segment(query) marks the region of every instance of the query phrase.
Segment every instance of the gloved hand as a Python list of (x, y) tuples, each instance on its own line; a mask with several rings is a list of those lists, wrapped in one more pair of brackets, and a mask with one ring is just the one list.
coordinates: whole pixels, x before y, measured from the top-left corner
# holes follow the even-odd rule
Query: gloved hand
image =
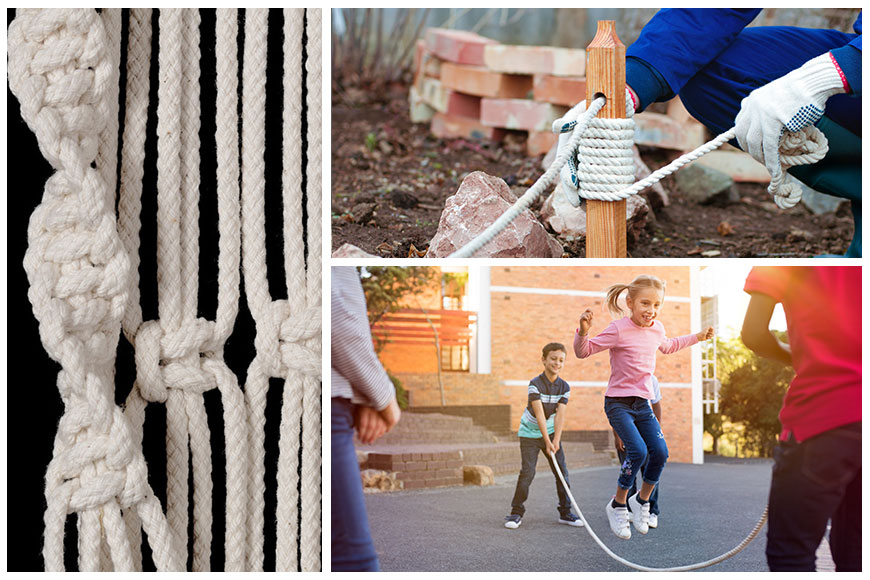
[[(554, 121), (551, 130), (559, 135), (557, 149), (557, 156), (568, 145), (578, 118), (586, 112), (586, 101), (582, 100), (562, 117)], [(575, 151), (560, 171), (560, 179), (563, 192), (569, 202), (574, 207), (579, 207), (581, 203), (579, 191), (580, 187), (577, 173), (578, 159)], [(626, 118), (634, 117), (636, 97), (633, 97), (630, 88), (626, 86)]]
[(781, 183), (783, 178), (779, 149), (785, 131), (797, 132), (804, 128), (815, 124), (823, 115), (827, 99), (835, 94), (846, 92), (844, 76), (830, 53), (826, 53), (808, 61), (799, 68), (753, 91), (742, 101), (740, 110), (735, 121), (735, 132), (740, 146), (754, 158), (765, 165), (774, 183)]

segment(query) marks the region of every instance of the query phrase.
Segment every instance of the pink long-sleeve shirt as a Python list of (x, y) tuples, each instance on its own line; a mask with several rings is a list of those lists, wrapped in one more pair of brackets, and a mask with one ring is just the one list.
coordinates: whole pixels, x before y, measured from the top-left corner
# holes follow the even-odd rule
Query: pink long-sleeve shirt
[(611, 373), (605, 396), (614, 397), (636, 396), (648, 399), (653, 399), (652, 379), (656, 364), (656, 349), (665, 354), (671, 354), (698, 342), (697, 336), (693, 334), (674, 338), (668, 338), (662, 323), (656, 319), (650, 327), (637, 326), (628, 316), (610, 323), (600, 334), (592, 338), (580, 334), (579, 329), (575, 332), (574, 343), (574, 352), (578, 358), (585, 358), (609, 348), (610, 354)]

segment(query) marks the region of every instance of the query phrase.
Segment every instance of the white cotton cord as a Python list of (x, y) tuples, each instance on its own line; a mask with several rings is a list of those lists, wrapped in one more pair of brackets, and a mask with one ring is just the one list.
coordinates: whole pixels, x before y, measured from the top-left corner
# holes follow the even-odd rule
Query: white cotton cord
[(586, 199), (601, 199), (612, 193), (617, 192), (633, 183), (635, 174), (634, 161), (631, 149), (633, 141), (635, 123), (633, 119), (606, 119), (592, 118), (577, 147), (577, 173), (580, 189), (580, 196)]
[(132, 8), (130, 12), (128, 49), (125, 117), (121, 153), (121, 177), (118, 207), (119, 234), (129, 257), (131, 266), (131, 279), (128, 302), (122, 325), (125, 336), (131, 344), (135, 344), (135, 335), (142, 321), (142, 312), (139, 302), (139, 237), (141, 226), (141, 200), (144, 171), (147, 113), (149, 101), (152, 29), (151, 24), (152, 8)]
[(242, 74), (242, 185), (241, 193), (242, 239), (242, 261), (247, 304), (256, 324), (256, 355), (248, 369), (244, 388), (248, 421), (248, 457), (246, 570), (251, 571), (262, 571), (264, 558), (265, 462), (265, 410), (269, 375), (266, 368), (266, 360), (274, 360), (279, 355), (277, 341), (270, 341), (265, 325), (269, 323), (271, 299), (267, 282), (265, 236), (265, 97), (268, 9), (247, 9), (245, 19), (244, 63)]
[[(307, 231), (308, 246), (307, 265), (307, 302), (310, 308), (316, 309), (316, 317), (320, 318), (321, 299), (322, 201), (321, 168), (322, 89), (321, 76), (321, 9), (306, 9), (307, 51), (306, 68), (308, 139), (306, 175), (308, 212)], [(314, 377), (308, 376), (303, 378), (302, 457), (301, 492), (302, 500), (300, 568), (304, 572), (322, 571), (321, 554), (322, 499), (321, 474), (322, 455), (321, 432), (321, 402), (322, 382)], [(307, 346), (316, 352), (312, 357), (318, 364), (321, 359), (321, 347), (322, 339), (318, 327), (316, 337), (308, 339)]]
[(735, 555), (744, 549), (760, 532), (767, 520), (769, 507), (765, 507), (759, 520), (744, 540), (727, 552), (708, 560), (682, 566), (659, 568), (648, 567), (631, 562), (617, 555), (600, 540), (589, 525), (576, 502), (570, 489), (566, 482), (555, 458), (555, 454), (551, 452), (552, 463), (561, 482), (569, 497), (572, 507), (582, 521), (586, 530), (603, 551), (619, 563), (634, 569), (647, 572), (679, 572), (696, 570), (717, 564)]
[(781, 170), (778, 176), (769, 183), (768, 191), (774, 198), (776, 205), (783, 209), (789, 209), (801, 201), (803, 188), (799, 183), (785, 172), (790, 167), (815, 163), (824, 158), (828, 151), (828, 142), (826, 137), (817, 127), (810, 125), (796, 132), (784, 131), (780, 143), (779, 150)]
[(181, 182), (182, 218), (178, 224), (181, 234), (181, 282), (182, 318), (186, 324), (197, 317), (199, 233), (200, 139), (200, 69), (199, 65), (200, 45), (200, 15), (197, 9), (186, 9), (181, 11), (181, 70), (180, 153), (179, 169)]
[(561, 169), (573, 154), (589, 122), (605, 104), (605, 97), (599, 97), (593, 101), (584, 114), (578, 118), (572, 130), (572, 135), (567, 147), (558, 152), (554, 161), (541, 177), (502, 215), (479, 235), (464, 246), (448, 257), (454, 258), (464, 258), (471, 257), (480, 249), (488, 243), (534, 202), (557, 178)]
[[(283, 153), (282, 166), (284, 263), (287, 294), (287, 313), (292, 315), (305, 307), (306, 290), (305, 285), (304, 240), (302, 233), (302, 158), (301, 135), (302, 91), (302, 41), (304, 8), (284, 9), (283, 76), (284, 97), (283, 106), (282, 145)], [(298, 542), (299, 462), (298, 455), (301, 441), (300, 430), (302, 411), (302, 376), (293, 371), (285, 377), (280, 428), (278, 465), (276, 571), (294, 571), (298, 569), (297, 548)]]
[[(238, 125), (238, 9), (218, 9), (216, 27), (217, 81), (217, 176), (219, 227), (219, 263), (218, 302), (214, 332), (216, 342), (223, 345), (231, 334), (238, 311), (240, 278), (241, 244), (239, 140)], [(225, 570), (229, 572), (245, 571), (248, 455), (247, 457), (247, 422), (244, 398), (236, 377), (223, 362), (208, 359), (203, 362), (203, 369), (215, 376), (222, 397), (225, 431), (226, 479), (227, 489), (226, 503)]]
[[(117, 229), (112, 186), (102, 177), (111, 156), (105, 130), (118, 94), (115, 49), (111, 47), (105, 25), (95, 11), (86, 9), (20, 9), (8, 30), (8, 72), (11, 90), (20, 99), (22, 116), (36, 135), (41, 151), (56, 172), (46, 183), (43, 199), (31, 216), (24, 266), (31, 284), (29, 295), (47, 353), (61, 365), (57, 383), (65, 409), (58, 426), (52, 458), (46, 473), (46, 497), (44, 558), (47, 571), (64, 570), (64, 527), (68, 513), (77, 514), (80, 533), (79, 562), (84, 570), (98, 570), (104, 565), (103, 542), (110, 548), (113, 569), (131, 570), (129, 554), (119, 536), (126, 533), (118, 510), (137, 511), (144, 527), (155, 532), (149, 537), (159, 569), (178, 570), (181, 563), (158, 504), (155, 512), (144, 458), (127, 419), (114, 403), (114, 363), (121, 322), (127, 304), (129, 262)], [(104, 163), (96, 164), (102, 147)]]

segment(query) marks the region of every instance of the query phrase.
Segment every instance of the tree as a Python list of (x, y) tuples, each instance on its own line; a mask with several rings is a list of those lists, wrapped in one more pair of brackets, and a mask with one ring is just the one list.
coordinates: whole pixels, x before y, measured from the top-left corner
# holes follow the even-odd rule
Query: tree
[[(402, 306), (402, 302), (406, 297), (419, 293), (429, 286), (439, 283), (439, 269), (434, 267), (412, 266), (408, 267), (390, 266), (366, 266), (358, 268), (360, 272), (362, 285), (366, 296), (367, 308), (370, 326), (374, 326), (384, 315), (398, 311)], [(376, 346), (377, 350), (382, 350), (383, 344)]]
[[(398, 311), (406, 298), (417, 295), (426, 288), (439, 282), (439, 268), (416, 266), (405, 267), (389, 266), (366, 266), (358, 268), (366, 299), (369, 323), (372, 327), (387, 314)], [(406, 409), (408, 405), (408, 397), (407, 392), (400, 380), (387, 370), (388, 375), (395, 386), (397, 398), (400, 408)], [(387, 339), (373, 335), (376, 352), (380, 352), (387, 345)], [(439, 386), (441, 386), (443, 403), (443, 386), (440, 385), (440, 360), (439, 364)]]
[[(733, 422), (741, 423), (744, 428), (744, 437), (741, 445), (747, 452), (767, 457), (772, 455), (781, 427), (778, 416), (783, 403), (783, 399), (794, 373), (792, 368), (781, 363), (759, 357), (742, 345), (733, 341), (729, 346), (732, 356), (731, 367), (724, 369), (724, 377), (720, 395), (720, 411)], [(780, 340), (787, 341), (786, 333), (777, 333)]]
[(718, 443), (720, 438), (725, 432), (723, 422), (723, 418), (721, 413), (706, 413), (704, 416), (704, 430), (712, 436), (712, 452), (715, 456), (719, 454)]

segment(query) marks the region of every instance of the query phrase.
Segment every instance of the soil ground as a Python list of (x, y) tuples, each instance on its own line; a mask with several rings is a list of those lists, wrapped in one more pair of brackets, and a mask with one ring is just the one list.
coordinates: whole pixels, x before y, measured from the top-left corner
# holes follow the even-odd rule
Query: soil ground
[[(504, 179), (518, 198), (542, 174), (541, 157), (529, 158), (524, 154), (524, 133), (509, 134), (502, 143), (455, 139), (438, 139), (430, 135), (428, 123), (410, 123), (406, 86), (394, 85), (388, 89), (373, 91), (346, 89), (332, 99), (332, 250), (347, 242), (380, 257), (405, 257), (422, 255), (435, 233), (446, 198), (454, 194), (465, 176), (476, 169)], [(737, 184), (741, 201), (702, 206), (679, 191), (672, 176), (662, 182), (669, 195), (671, 205), (656, 209), (654, 217), (646, 226), (628, 237), (628, 257), (811, 257), (822, 253), (844, 254), (854, 229), (846, 203), (837, 214), (814, 215), (802, 205), (782, 211), (773, 204), (763, 184)], [(653, 170), (669, 162), (675, 153), (652, 148), (640, 150), (645, 163)], [(564, 257), (582, 257), (586, 254), (583, 240), (564, 244)], [(721, 223), (726, 222), (733, 233), (720, 235)], [(531, 209), (538, 215), (544, 196)]]

